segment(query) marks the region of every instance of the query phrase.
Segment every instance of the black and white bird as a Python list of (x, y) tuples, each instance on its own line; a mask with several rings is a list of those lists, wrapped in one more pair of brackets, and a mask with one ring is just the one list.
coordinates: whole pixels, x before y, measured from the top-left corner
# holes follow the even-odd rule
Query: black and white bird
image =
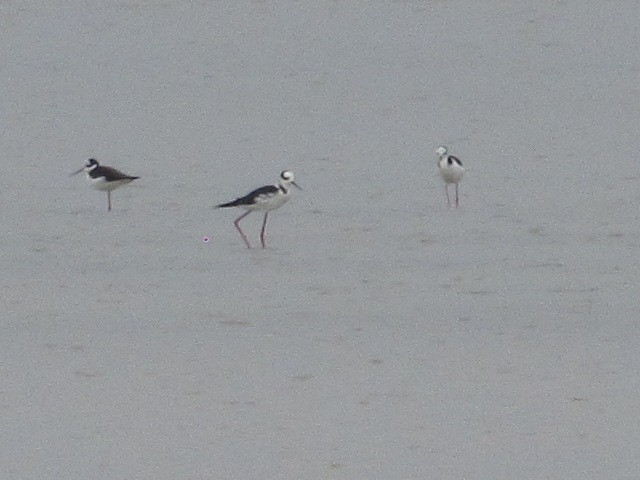
[(87, 178), (95, 189), (107, 192), (108, 202), (108, 211), (111, 211), (111, 191), (132, 182), (140, 177), (127, 175), (113, 168), (105, 166), (101, 166), (93, 157), (87, 160), (82, 168), (72, 174), (73, 175), (77, 174), (83, 171), (87, 174)]
[(455, 202), (456, 208), (459, 204), (458, 185), (464, 174), (465, 170), (460, 159), (452, 155), (448, 155), (447, 147), (441, 146), (436, 151), (438, 158), (438, 162), (437, 162), (440, 174), (444, 181), (447, 201), (447, 205), (450, 205), (449, 192), (448, 185), (453, 183), (455, 186), (455, 191), (456, 195)]
[(252, 211), (265, 211), (260, 237), (263, 248), (266, 248), (265, 235), (268, 213), (280, 207), (289, 200), (290, 192), (290, 186), (292, 185), (302, 190), (300, 186), (295, 183), (294, 178), (294, 174), (290, 171), (283, 171), (277, 184), (269, 185), (261, 187), (249, 193), (230, 202), (217, 205), (216, 208), (239, 207), (248, 210), (235, 220), (234, 224), (241, 235), (247, 247), (252, 248), (245, 234), (240, 227), (239, 222)]

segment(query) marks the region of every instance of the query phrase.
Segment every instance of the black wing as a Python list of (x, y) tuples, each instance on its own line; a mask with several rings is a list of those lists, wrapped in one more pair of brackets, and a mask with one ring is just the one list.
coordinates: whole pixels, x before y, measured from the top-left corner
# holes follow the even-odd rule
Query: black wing
[(217, 205), (217, 208), (232, 207), (246, 205), (251, 205), (259, 202), (259, 197), (266, 195), (271, 195), (276, 193), (281, 189), (277, 186), (273, 185), (267, 185), (259, 188), (242, 197), (237, 198), (237, 199), (230, 202)]
[(449, 155), (448, 160), (448, 162), (449, 164), (456, 163), (460, 166), (462, 166), (462, 163), (458, 157), (451, 155)]
[(125, 174), (113, 168), (108, 167), (99, 166), (89, 172), (89, 175), (94, 178), (104, 177), (107, 182), (115, 181), (120, 180), (134, 180), (140, 177), (130, 176)]

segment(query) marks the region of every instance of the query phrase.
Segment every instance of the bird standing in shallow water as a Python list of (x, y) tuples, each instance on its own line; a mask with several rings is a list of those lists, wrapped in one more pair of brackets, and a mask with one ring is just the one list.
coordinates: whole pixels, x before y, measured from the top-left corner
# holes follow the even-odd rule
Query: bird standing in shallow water
[(278, 184), (263, 186), (253, 191), (244, 196), (230, 202), (217, 205), (216, 208), (238, 207), (248, 210), (234, 221), (235, 226), (241, 235), (247, 247), (252, 248), (246, 236), (240, 227), (239, 222), (252, 211), (263, 211), (265, 212), (260, 236), (262, 247), (266, 249), (265, 234), (268, 212), (278, 208), (288, 201), (290, 193), (291, 184), (301, 190), (301, 187), (296, 184), (294, 180), (294, 174), (290, 171), (282, 171)]
[(435, 150), (439, 157), (438, 160), (438, 167), (441, 176), (445, 182), (445, 188), (447, 201), (447, 205), (450, 206), (448, 185), (452, 183), (455, 184), (455, 191), (456, 195), (455, 202), (456, 208), (459, 204), (458, 185), (462, 178), (465, 171), (459, 158), (455, 156), (446, 154), (448, 151), (446, 147), (442, 146)]
[(127, 175), (113, 168), (100, 165), (97, 160), (91, 158), (87, 160), (82, 168), (72, 174), (73, 175), (77, 174), (83, 171), (87, 174), (87, 178), (95, 189), (107, 192), (108, 200), (108, 211), (111, 211), (111, 191), (131, 182), (141, 177)]

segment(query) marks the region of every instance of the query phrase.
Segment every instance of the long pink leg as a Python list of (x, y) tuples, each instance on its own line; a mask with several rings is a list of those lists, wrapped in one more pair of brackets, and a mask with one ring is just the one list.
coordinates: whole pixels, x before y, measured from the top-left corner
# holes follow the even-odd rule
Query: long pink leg
[(458, 183), (455, 184), (456, 196), (456, 206), (457, 208), (459, 204), (458, 189)]
[(263, 249), (264, 248), (266, 248), (265, 235), (266, 226), (267, 222), (268, 211), (266, 212), (265, 213), (262, 228), (261, 232), (261, 236), (260, 236)]
[(110, 190), (107, 191), (108, 195), (108, 211), (111, 211), (111, 205)]
[(234, 221), (234, 224), (237, 229), (241, 235), (246, 245), (250, 250), (251, 246), (245, 234), (242, 230), (239, 225), (239, 222), (251, 212), (249, 211), (248, 211), (242, 215)]
[(450, 207), (450, 201), (448, 187), (448, 185), (449, 184), (445, 183), (445, 189), (447, 202), (447, 206)]

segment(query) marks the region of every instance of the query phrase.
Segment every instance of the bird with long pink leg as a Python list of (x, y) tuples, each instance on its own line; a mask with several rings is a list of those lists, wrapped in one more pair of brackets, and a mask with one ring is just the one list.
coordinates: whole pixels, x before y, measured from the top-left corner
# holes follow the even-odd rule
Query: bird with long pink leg
[(292, 185), (302, 190), (300, 186), (294, 182), (294, 173), (290, 171), (283, 171), (277, 184), (267, 185), (254, 190), (247, 194), (232, 201), (217, 205), (216, 208), (238, 207), (247, 211), (234, 221), (234, 224), (244, 241), (247, 248), (251, 249), (251, 245), (246, 235), (242, 230), (239, 224), (240, 221), (253, 211), (265, 211), (260, 236), (262, 247), (266, 249), (265, 231), (269, 212), (280, 207), (289, 200)]
[(436, 151), (438, 158), (437, 162), (440, 174), (445, 183), (445, 189), (446, 193), (447, 205), (451, 205), (448, 188), (449, 184), (455, 184), (455, 206), (458, 207), (459, 203), (459, 187), (458, 185), (464, 174), (465, 170), (459, 158), (453, 155), (449, 155), (447, 147), (441, 146)]

